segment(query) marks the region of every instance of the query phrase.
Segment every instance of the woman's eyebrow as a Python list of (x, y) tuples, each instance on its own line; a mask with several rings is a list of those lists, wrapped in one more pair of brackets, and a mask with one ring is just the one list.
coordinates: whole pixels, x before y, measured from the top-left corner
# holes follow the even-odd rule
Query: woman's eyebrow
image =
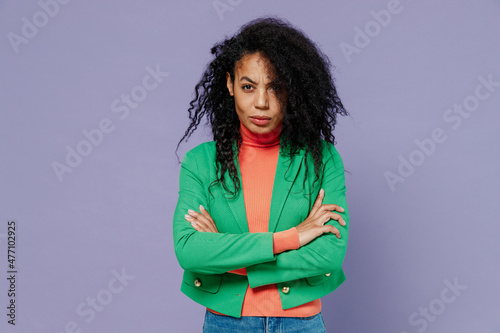
[(246, 80), (253, 84), (258, 84), (246, 76), (244, 76), (239, 79), (241, 80), (239, 81)]
[[(257, 85), (258, 84), (246, 76), (242, 76), (244, 77), (241, 77), (239, 81), (247, 80), (248, 81), (253, 84)], [(268, 81), (267, 85), (273, 85), (277, 83), (279, 81), (277, 80), (273, 80), (269, 82)]]

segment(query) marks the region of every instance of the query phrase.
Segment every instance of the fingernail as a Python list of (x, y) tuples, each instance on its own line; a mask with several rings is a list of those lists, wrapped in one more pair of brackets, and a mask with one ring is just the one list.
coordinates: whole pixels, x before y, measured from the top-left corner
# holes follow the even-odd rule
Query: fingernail
[(187, 214), (185, 214), (185, 218), (187, 219), (191, 219), (191, 216)]
[(341, 211), (344, 212), (345, 211), (343, 207), (340, 207)]
[(193, 210), (189, 209), (188, 212), (190, 214), (194, 214), (195, 212)]
[(192, 223), (191, 221), (191, 225), (196, 228), (197, 227), (197, 223), (193, 221)]
[(201, 205), (199, 206), (200, 210), (205, 210), (205, 208)]
[(324, 194), (324, 190), (322, 189), (320, 189), (320, 194), (323, 195)]

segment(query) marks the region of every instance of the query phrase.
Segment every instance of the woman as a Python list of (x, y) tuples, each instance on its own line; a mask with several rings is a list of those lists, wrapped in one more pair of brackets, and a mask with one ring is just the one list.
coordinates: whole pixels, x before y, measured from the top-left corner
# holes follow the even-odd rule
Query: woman
[(334, 129), (338, 114), (347, 115), (336, 91), (329, 69), (329, 61), (304, 34), (284, 21), (273, 18), (261, 18), (247, 24), (234, 36), (212, 47), (214, 57), (196, 87), (189, 111), (191, 123), (179, 143), (190, 136), (205, 116), (211, 126), (214, 141), (201, 144), (185, 154), (181, 167), (179, 199), (174, 215), (173, 231), (175, 252), (184, 273), (181, 290), (195, 301), (207, 307), (203, 332), (325, 332), (320, 298), (336, 289), (345, 279), (342, 267), (347, 245), (349, 216), (346, 203), (343, 161), (334, 146)]

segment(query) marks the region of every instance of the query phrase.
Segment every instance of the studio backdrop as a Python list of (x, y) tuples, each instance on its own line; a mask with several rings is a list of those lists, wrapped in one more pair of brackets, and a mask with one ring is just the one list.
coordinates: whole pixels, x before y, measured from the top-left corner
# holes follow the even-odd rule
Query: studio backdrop
[(263, 1), (229, 0), (183, 1), (54, 0), (0, 1), (0, 8), (0, 332), (13, 333), (200, 332), (205, 308), (180, 293), (182, 270), (175, 257), (172, 241), (172, 218), (178, 195), (179, 161), (190, 148), (212, 139), (210, 129), (204, 125), (175, 153), (175, 149), (189, 123), (187, 112), (194, 88), (211, 57), (210, 48), (256, 17), (272, 15), (282, 18), (304, 31), (331, 60), (336, 87), (349, 116), (341, 117), (335, 129), (336, 147), (344, 161), (350, 221), (349, 245), (343, 267), (348, 279), (335, 291), (323, 298), (323, 312), (328, 332), (378, 333), (453, 332), (500, 333), (500, 255), (498, 213), (500, 178), (500, 2), (495, 0), (465, 1), (383, 0), (361, 1)]

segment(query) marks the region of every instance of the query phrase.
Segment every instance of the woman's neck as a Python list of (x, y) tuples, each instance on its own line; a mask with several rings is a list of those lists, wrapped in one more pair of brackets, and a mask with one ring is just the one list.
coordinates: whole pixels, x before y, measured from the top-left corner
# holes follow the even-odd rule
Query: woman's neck
[(255, 147), (269, 147), (279, 145), (280, 141), (280, 136), (282, 128), (282, 124), (278, 125), (275, 129), (268, 133), (264, 134), (255, 133), (251, 131), (245, 126), (240, 121), (240, 132), (242, 139), (243, 144)]

